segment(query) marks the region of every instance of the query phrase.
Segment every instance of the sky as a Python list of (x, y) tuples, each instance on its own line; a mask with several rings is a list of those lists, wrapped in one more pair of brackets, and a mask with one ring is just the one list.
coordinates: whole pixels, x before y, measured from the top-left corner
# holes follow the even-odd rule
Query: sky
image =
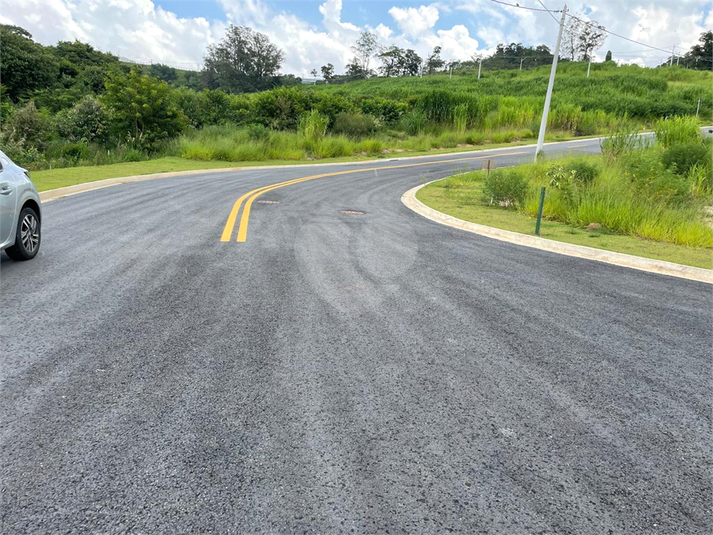
[[(383, 46), (395, 45), (416, 50), (424, 58), (436, 46), (441, 46), (443, 60), (467, 60), (474, 55), (491, 54), (498, 43), (521, 43), (527, 46), (543, 44), (554, 50), (558, 25), (550, 13), (504, 6), (489, 0), (444, 0), (430, 2), (387, 0), (0, 0), (0, 23), (18, 25), (28, 30), (36, 41), (46, 45), (76, 39), (124, 58), (143, 63), (163, 63), (179, 68), (200, 70), (207, 46), (221, 41), (229, 24), (249, 26), (265, 34), (286, 53), (282, 72), (308, 77), (311, 70), (331, 62), (340, 74), (353, 54), (350, 48), (363, 30), (374, 32)], [(700, 33), (713, 28), (713, 13), (710, 0), (651, 0), (643, 2), (620, 0), (577, 1), (568, 4), (569, 12), (598, 22), (614, 33), (663, 49), (684, 52), (697, 42)], [(609, 36), (595, 56), (600, 61), (609, 49), (616, 61), (653, 66), (660, 64), (670, 54)], [(550, 0), (507, 0), (527, 7), (542, 8), (540, 1), (553, 11), (563, 7)]]

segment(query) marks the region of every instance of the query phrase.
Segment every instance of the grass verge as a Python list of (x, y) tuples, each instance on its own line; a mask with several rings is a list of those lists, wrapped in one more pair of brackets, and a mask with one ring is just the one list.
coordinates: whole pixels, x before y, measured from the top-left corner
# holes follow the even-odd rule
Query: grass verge
[[(602, 230), (591, 231), (554, 221), (542, 220), (540, 237), (558, 241), (660, 260), (709, 269), (713, 269), (713, 250), (706, 248), (698, 248), (643, 239), (631, 236), (610, 233)], [(456, 198), (449, 194), (448, 179), (443, 179), (421, 188), (416, 195), (420, 201), (432, 208), (460, 219), (501, 229), (534, 236), (535, 219), (519, 211), (486, 206), (476, 201), (482, 197), (483, 181), (475, 181), (461, 188)]]
[[(528, 139), (510, 143), (486, 144), (477, 146), (437, 149), (422, 151), (406, 151), (395, 153), (385, 153), (380, 156), (368, 155), (361, 155), (345, 157), (324, 158), (317, 160), (276, 160), (254, 161), (198, 160), (177, 157), (163, 157), (149, 160), (94, 166), (82, 166), (32, 171), (31, 176), (35, 185), (40, 192), (63, 187), (106, 179), (169, 172), (196, 170), (205, 170), (238, 167), (250, 167), (274, 165), (302, 165), (365, 161), (380, 158), (384, 159), (469, 152), (512, 146), (514, 147), (532, 144), (532, 140)], [(586, 137), (569, 138), (565, 136), (559, 136), (547, 140), (551, 142), (586, 139)]]

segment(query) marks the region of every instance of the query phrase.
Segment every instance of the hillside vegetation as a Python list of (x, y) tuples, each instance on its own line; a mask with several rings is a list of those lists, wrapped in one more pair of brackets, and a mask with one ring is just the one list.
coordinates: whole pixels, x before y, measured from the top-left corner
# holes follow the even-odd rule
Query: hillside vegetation
[[(230, 94), (217, 89), (198, 90), (176, 85), (182, 78), (159, 67), (147, 70), (170, 81), (166, 82), (134, 69), (82, 43), (60, 43), (55, 47), (42, 47), (20, 28), (3, 27), (3, 78), (0, 141), (10, 157), (31, 170), (137, 161), (167, 156), (232, 162), (278, 160), (291, 161), (382, 155), (391, 152), (418, 152), (516, 141), (536, 137), (549, 75), (549, 65), (527, 70), (485, 71), (481, 79), (469, 69), (458, 69), (453, 76), (441, 73), (421, 77), (373, 78), (348, 83), (313, 86), (285, 85), (262, 92)], [(635, 129), (646, 128), (661, 117), (694, 115), (700, 98), (700, 116), (711, 118), (712, 73), (667, 66), (653, 69), (617, 65), (611, 61), (592, 65), (591, 77), (587, 78), (585, 62), (564, 62), (559, 65), (548, 126), (551, 139), (602, 134), (625, 127)], [(40, 71), (46, 75), (42, 87), (36, 75)]]

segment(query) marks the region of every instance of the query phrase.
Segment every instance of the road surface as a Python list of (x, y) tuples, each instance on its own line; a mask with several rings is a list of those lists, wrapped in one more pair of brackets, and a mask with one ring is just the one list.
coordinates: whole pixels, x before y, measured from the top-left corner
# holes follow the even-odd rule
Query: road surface
[[(532, 158), (532, 147), (370, 164), (270, 169), (154, 180), (105, 188), (45, 204), (43, 246), (37, 259), (23, 264), (0, 258), (0, 533), (49, 533), (356, 533), (631, 534), (710, 533), (713, 517), (711, 422), (712, 291), (709, 285), (519, 247), (441, 226), (413, 213), (400, 203), (402, 193), (417, 184), (483, 164), (480, 157), (497, 154), (500, 166)], [(373, 169), (318, 178), (265, 192), (253, 201), (245, 242), (238, 242), (239, 216), (226, 241), (220, 241), (237, 198), (257, 188), (310, 175)], [(596, 140), (547, 147), (547, 151), (597, 152)]]

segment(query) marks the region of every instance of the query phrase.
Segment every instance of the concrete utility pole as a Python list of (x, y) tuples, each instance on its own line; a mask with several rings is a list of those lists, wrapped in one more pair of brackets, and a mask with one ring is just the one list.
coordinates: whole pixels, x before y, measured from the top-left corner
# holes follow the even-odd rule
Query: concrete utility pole
[(481, 77), (481, 74), (482, 58), (480, 58), (479, 60), (478, 77), (478, 81)]
[(558, 33), (551, 70), (545, 103), (543, 110), (537, 145), (535, 157), (535, 162), (542, 151), (543, 146), (548, 117), (555, 77), (563, 31), (564, 27), (567, 10), (567, 7), (565, 3), (563, 10)]
[(589, 59), (587, 73), (586, 77), (589, 78), (590, 74), (591, 62), (591, 55), (589, 55)]
[(672, 50), (672, 54), (670, 60), (670, 64), (668, 65), (672, 66), (673, 58), (675, 54), (675, 45), (674, 43)]
[(519, 70), (523, 70), (522, 69), (523, 62), (525, 58), (521, 58)]

